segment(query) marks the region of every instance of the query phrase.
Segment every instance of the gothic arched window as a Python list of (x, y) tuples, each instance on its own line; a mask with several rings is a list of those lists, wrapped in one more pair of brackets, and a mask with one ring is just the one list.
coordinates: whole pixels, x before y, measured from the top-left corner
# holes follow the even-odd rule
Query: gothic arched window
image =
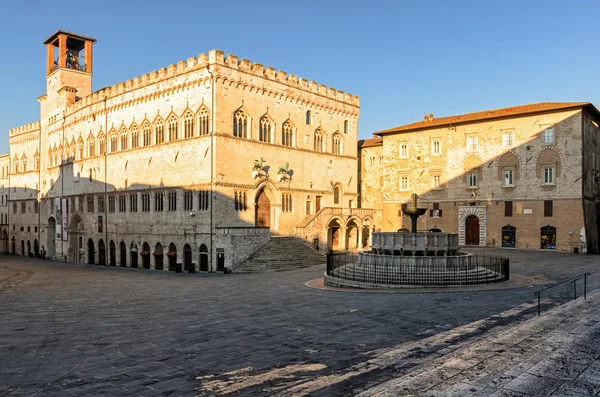
[(343, 146), (342, 142), (343, 142), (341, 135), (339, 133), (335, 133), (332, 138), (333, 150), (333, 154), (338, 155), (342, 155), (343, 153)]
[(241, 108), (234, 113), (233, 118), (233, 135), (237, 137), (248, 138), (248, 117), (245, 112)]
[(99, 154), (102, 155), (106, 154), (106, 138), (104, 134), (102, 132), (99, 136), (98, 140), (99, 142)]
[(184, 137), (186, 138), (190, 138), (194, 136), (194, 115), (189, 111), (185, 114), (184, 119)]
[(139, 145), (139, 130), (137, 125), (134, 125), (131, 130), (131, 148), (134, 149), (138, 147)]
[(88, 157), (93, 157), (96, 155), (95, 150), (95, 140), (91, 135), (88, 139)]
[(308, 125), (312, 125), (312, 114), (310, 110), (309, 109), (306, 113), (306, 124)]
[(84, 143), (82, 138), (80, 137), (77, 144), (77, 149), (78, 159), (83, 159), (84, 157)]
[(149, 123), (145, 122), (142, 127), (143, 141), (143, 146), (149, 146), (151, 143), (151, 127)]
[(294, 126), (290, 120), (286, 120), (282, 126), (282, 145), (290, 147), (294, 147)]
[(164, 142), (164, 123), (162, 119), (158, 119), (155, 123), (155, 142), (156, 144), (160, 144)]
[(124, 126), (121, 130), (120, 135), (120, 150), (127, 150), (128, 148), (128, 143), (127, 134), (127, 130)]
[(266, 115), (265, 115), (260, 119), (259, 124), (259, 140), (262, 142), (271, 143), (272, 139), (271, 137), (273, 129), (273, 121)]
[(199, 114), (198, 129), (200, 137), (201, 136), (209, 134), (209, 113), (208, 109), (204, 108), (202, 108)]
[(326, 142), (325, 138), (326, 134), (324, 132), (321, 128), (318, 128), (314, 133), (314, 150), (317, 152), (325, 152), (326, 146)]
[(117, 141), (117, 136), (116, 131), (113, 130), (110, 135), (110, 153), (115, 152), (118, 150)]
[(169, 141), (174, 141), (178, 139), (178, 121), (176, 117), (175, 116), (171, 116), (168, 121), (168, 123)]

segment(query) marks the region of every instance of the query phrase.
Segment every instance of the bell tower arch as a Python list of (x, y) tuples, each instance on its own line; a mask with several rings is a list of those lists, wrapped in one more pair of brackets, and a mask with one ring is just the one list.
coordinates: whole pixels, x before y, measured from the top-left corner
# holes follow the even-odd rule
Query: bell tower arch
[(92, 93), (92, 48), (96, 39), (61, 30), (58, 30), (44, 42), (47, 49), (47, 63), (46, 67), (47, 85), (47, 95), (49, 99), (53, 97), (56, 98), (65, 95), (65, 100), (66, 104), (73, 103), (77, 98), (82, 98)]

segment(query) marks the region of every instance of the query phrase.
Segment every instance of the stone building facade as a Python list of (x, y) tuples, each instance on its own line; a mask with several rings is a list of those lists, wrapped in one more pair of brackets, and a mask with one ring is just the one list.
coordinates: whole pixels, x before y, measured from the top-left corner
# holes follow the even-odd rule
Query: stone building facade
[(9, 172), (9, 154), (0, 155), (0, 254), (7, 253), (8, 251), (8, 231), (9, 227), (8, 222), (8, 200), (9, 186), (8, 182), (9, 178), (8, 176)]
[[(46, 256), (69, 261), (171, 270), (178, 263), (206, 271), (234, 268), (268, 240), (271, 234), (294, 235), (326, 245), (327, 227), (305, 229), (314, 219), (336, 211), (357, 209), (357, 148), (359, 100), (356, 96), (216, 50), (97, 91), (92, 90), (92, 50), (95, 39), (58, 30), (47, 41), (47, 92), (39, 97), (40, 121), (9, 131), (10, 154), (0, 158), (9, 161), (8, 234), (10, 252), (36, 255), (43, 249)], [(364, 219), (356, 218), (358, 228)]]
[(420, 205), (430, 210), (417, 223), (420, 230), (440, 230), (459, 234), (460, 244), (512, 248), (599, 252), (598, 242), (600, 218), (600, 160), (599, 133), (600, 113), (591, 103), (541, 103), (440, 118), (426, 115), (423, 121), (377, 132), (378, 138), (360, 142), (361, 180), (360, 191), (361, 203), (381, 209), (381, 231), (393, 231), (410, 227), (410, 219), (400, 215), (401, 204), (410, 201), (410, 195), (415, 191), (420, 197)]

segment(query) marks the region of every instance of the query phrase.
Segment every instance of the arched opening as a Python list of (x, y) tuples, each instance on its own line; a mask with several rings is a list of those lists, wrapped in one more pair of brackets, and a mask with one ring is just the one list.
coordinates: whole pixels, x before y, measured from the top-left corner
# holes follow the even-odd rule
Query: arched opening
[(153, 255), (155, 259), (155, 270), (161, 270), (161, 272), (164, 268), (163, 259), (164, 259), (163, 254), (163, 248), (161, 244), (157, 243), (154, 250)]
[(31, 257), (33, 256), (31, 248), (33, 247), (31, 247), (31, 243), (28, 239), (27, 244), (27, 256)]
[(25, 244), (24, 240), (21, 240), (21, 255), (24, 256), (25, 256)]
[(471, 215), (466, 218), (465, 223), (465, 245), (479, 245), (480, 241), (480, 234), (479, 219), (476, 215)]
[(39, 256), (39, 244), (37, 239), (34, 239), (34, 256), (37, 257)]
[(14, 236), (12, 239), (11, 249), (11, 253), (14, 255), (16, 255), (16, 240)]
[(261, 189), (257, 196), (256, 200), (255, 213), (255, 223), (257, 227), (271, 227), (270, 223), (271, 208), (270, 201), (264, 189)]
[(200, 265), (200, 271), (208, 271), (209, 269), (209, 265), (208, 267), (209, 261), (209, 257), (207, 247), (204, 243), (200, 247), (200, 261), (199, 259)]
[(130, 266), (133, 268), (138, 268), (138, 255), (139, 251), (137, 243), (134, 241), (131, 243), (130, 250), (131, 261)]
[(177, 259), (177, 251), (176, 247), (174, 243), (169, 244), (169, 249), (167, 253), (168, 259), (168, 270), (171, 271), (176, 271)]
[(184, 248), (184, 269), (188, 270), (189, 272), (192, 265), (192, 250), (190, 245), (185, 243)]
[(516, 230), (515, 226), (507, 225), (502, 227), (502, 238), (501, 247), (504, 248), (515, 248), (516, 246)]
[(81, 219), (79, 215), (75, 214), (71, 217), (69, 232), (70, 231), (69, 239), (71, 242), (71, 258), (73, 263), (84, 263), (83, 259), (85, 252), (85, 248), (83, 244), (83, 224)]
[(333, 194), (334, 198), (334, 204), (340, 204), (340, 195), (341, 190), (339, 185), (335, 185), (337, 186), (334, 186), (334, 190)]
[(93, 240), (90, 238), (87, 243), (88, 247), (88, 264), (95, 264), (95, 249)]
[(56, 255), (56, 221), (54, 217), (50, 217), (48, 220), (48, 226), (46, 236), (47, 257), (52, 258)]
[(352, 219), (347, 222), (346, 231), (346, 238), (345, 245), (346, 249), (350, 250), (354, 250), (358, 248), (359, 244), (358, 237), (358, 233), (359, 227), (354, 219)]
[(548, 225), (541, 228), (541, 249), (552, 250), (556, 250), (556, 227)]
[(122, 240), (120, 243), (120, 267), (126, 267), (127, 263), (126, 258), (127, 260), (127, 250), (126, 245)]
[(329, 223), (327, 227), (327, 232), (328, 240), (327, 244), (328, 250), (338, 250), (342, 249), (340, 242), (341, 232), (341, 225), (337, 219), (332, 219)]
[(106, 249), (104, 241), (101, 239), (100, 238), (98, 245), (99, 243), (98, 258), (98, 264), (104, 266), (106, 266)]
[(112, 266), (116, 266), (116, 246), (114, 242), (114, 241), (111, 240), (109, 244), (109, 265)]
[(150, 247), (148, 243), (144, 241), (140, 254), (142, 258), (142, 268), (145, 269), (150, 269)]
[(370, 246), (370, 227), (371, 229), (370, 220), (366, 218), (363, 222), (361, 248), (367, 247)]

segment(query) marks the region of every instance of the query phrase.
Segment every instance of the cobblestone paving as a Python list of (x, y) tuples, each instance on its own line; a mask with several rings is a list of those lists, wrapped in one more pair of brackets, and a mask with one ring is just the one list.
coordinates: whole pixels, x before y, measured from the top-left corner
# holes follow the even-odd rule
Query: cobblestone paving
[[(582, 272), (600, 270), (600, 257), (556, 253), (489, 250), (485, 253), (511, 255), (512, 272), (534, 278), (538, 283), (532, 287), (507, 290), (420, 294), (357, 294), (316, 290), (303, 286), (308, 281), (319, 277), (325, 269), (323, 265), (291, 272), (247, 275), (185, 274), (65, 264), (21, 257), (0, 256), (0, 266), (34, 273), (30, 278), (0, 292), (0, 396), (163, 395), (183, 396), (228, 394), (245, 395), (341, 395), (390, 380), (397, 373), (384, 366), (384, 370), (365, 371), (351, 377), (356, 367), (394, 347), (412, 343), (453, 330), (450, 346), (489, 329), (510, 323), (532, 312), (531, 305), (523, 305), (508, 314), (497, 314), (533, 299), (533, 292), (543, 284), (562, 280)], [(466, 324), (492, 316), (476, 326)], [(554, 301), (562, 299), (571, 290), (565, 290)], [(224, 387), (239, 383), (241, 388)], [(429, 352), (422, 352), (424, 361)], [(407, 367), (416, 365), (414, 359)]]

